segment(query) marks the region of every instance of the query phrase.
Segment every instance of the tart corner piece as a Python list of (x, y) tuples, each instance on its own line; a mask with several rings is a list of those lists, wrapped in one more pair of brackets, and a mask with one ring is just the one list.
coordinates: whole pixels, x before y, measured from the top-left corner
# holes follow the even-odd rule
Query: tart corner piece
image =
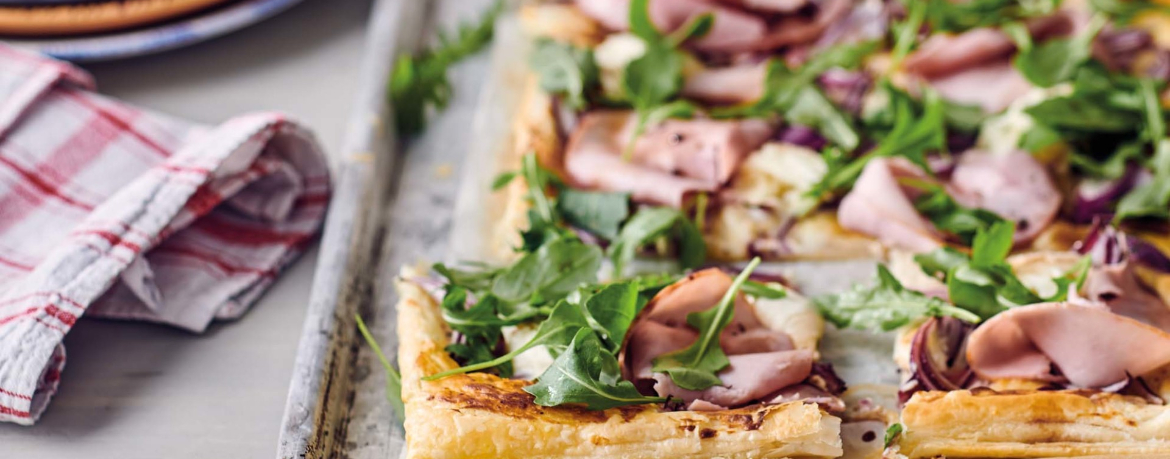
[(483, 373), (457, 375), (435, 381), (422, 381), (422, 377), (459, 366), (445, 352), (449, 331), (441, 318), (440, 305), (405, 270), (396, 283), (400, 298), (398, 305), (399, 360), (402, 376), (407, 448), (407, 458), (492, 458), (513, 457), (536, 458), (609, 457), (636, 458), (687, 457), (839, 457), (842, 453), (839, 419), (822, 411), (816, 404), (797, 402), (710, 412), (683, 411), (664, 412), (656, 405), (631, 406), (595, 412), (576, 406), (545, 407), (536, 405), (532, 396), (522, 390), (530, 381), (506, 379)]
[(903, 432), (898, 443), (900, 452), (910, 458), (932, 457), (1029, 458), (1035, 457), (1118, 456), (1170, 456), (1170, 406), (1150, 404), (1140, 398), (1102, 392), (1054, 391), (998, 392), (990, 390), (962, 391), (916, 393), (905, 406), (902, 413)]

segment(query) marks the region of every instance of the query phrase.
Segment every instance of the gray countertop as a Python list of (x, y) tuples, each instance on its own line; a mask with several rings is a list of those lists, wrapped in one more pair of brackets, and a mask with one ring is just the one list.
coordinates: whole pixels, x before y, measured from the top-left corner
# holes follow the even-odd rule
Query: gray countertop
[[(316, 257), (315, 248), (299, 260), (241, 321), (215, 324), (203, 336), (147, 324), (83, 320), (65, 339), (68, 357), (60, 391), (37, 426), (0, 425), (0, 456), (25, 459), (57, 458), (171, 458), (273, 458)], [(209, 42), (155, 56), (84, 66), (95, 74), (100, 91), (141, 106), (204, 123), (215, 123), (237, 114), (259, 110), (283, 110), (311, 127), (331, 154), (340, 148), (357, 85), (369, 1), (363, 0), (308, 0), (287, 12), (254, 27)]]

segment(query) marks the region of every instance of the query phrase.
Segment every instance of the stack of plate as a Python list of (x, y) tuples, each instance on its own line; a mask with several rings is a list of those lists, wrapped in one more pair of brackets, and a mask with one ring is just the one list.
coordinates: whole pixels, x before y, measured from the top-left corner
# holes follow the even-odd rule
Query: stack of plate
[(139, 55), (179, 47), (232, 31), (274, 15), (301, 0), (0, 0), (0, 40), (61, 58), (73, 60), (97, 60)]

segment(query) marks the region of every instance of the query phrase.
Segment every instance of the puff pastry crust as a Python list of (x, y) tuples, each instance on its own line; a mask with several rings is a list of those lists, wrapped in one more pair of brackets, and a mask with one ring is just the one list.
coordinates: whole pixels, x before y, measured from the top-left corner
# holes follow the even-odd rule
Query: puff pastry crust
[(1151, 404), (1139, 398), (1108, 393), (1083, 391), (978, 391), (922, 392), (915, 394), (902, 411), (903, 432), (899, 442), (900, 453), (912, 458), (932, 457), (1029, 458), (1037, 457), (1116, 456), (1146, 455), (1170, 457), (1170, 407)]
[(530, 383), (481, 373), (459, 375), (432, 382), (420, 381), (423, 376), (459, 366), (444, 350), (449, 334), (436, 301), (405, 273), (396, 283), (401, 298), (398, 307), (399, 362), (402, 376), (407, 452), (405, 457), (414, 459), (531, 458), (720, 458), (833, 457), (841, 456), (840, 420), (820, 410), (815, 404), (792, 403), (715, 412), (660, 412), (657, 406), (633, 406), (593, 412), (577, 406), (543, 407), (533, 404), (533, 397), (521, 390)]

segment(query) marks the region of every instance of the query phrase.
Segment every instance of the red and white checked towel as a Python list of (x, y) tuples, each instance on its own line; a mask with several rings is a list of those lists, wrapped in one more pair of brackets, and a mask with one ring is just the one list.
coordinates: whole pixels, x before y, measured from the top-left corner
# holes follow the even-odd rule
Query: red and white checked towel
[(26, 54), (0, 45), (0, 420), (30, 425), (39, 417), (56, 390), (65, 359), (62, 337), (85, 315), (161, 322), (196, 332), (204, 330), (213, 319), (237, 319), (312, 238), (322, 222), (330, 191), (327, 162), (309, 132), (278, 114), (266, 113), (237, 117), (212, 129), (144, 111), (94, 93), (92, 77), (71, 65)]

